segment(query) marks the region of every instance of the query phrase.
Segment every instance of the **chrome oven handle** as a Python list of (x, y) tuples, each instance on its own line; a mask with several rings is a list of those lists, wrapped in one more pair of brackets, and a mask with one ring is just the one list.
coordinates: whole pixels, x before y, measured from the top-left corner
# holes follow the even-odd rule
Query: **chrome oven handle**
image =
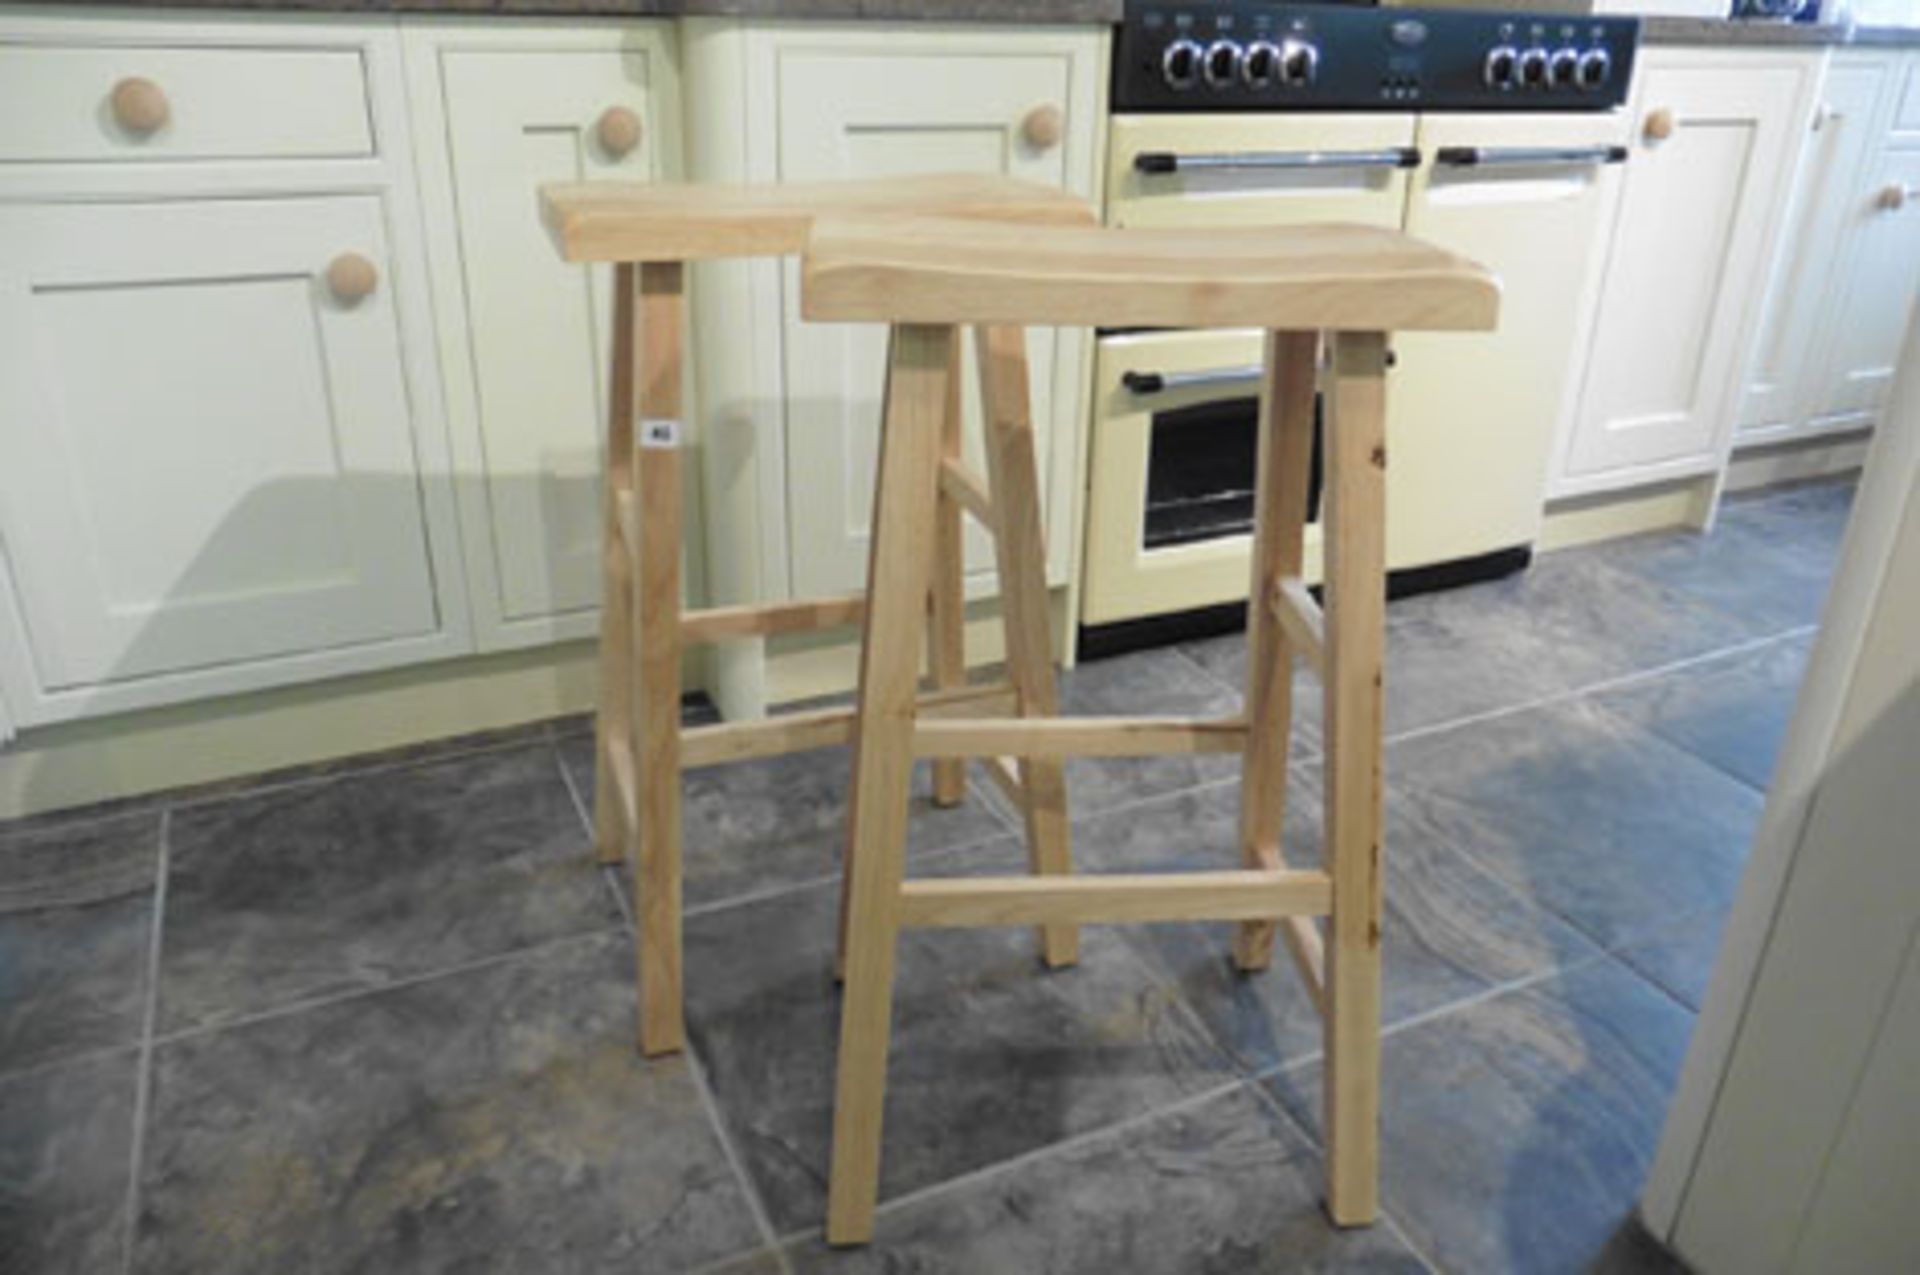
[(1321, 151), (1317, 150), (1216, 153), (1184, 153), (1145, 150), (1134, 155), (1133, 166), (1138, 173), (1156, 175), (1202, 170), (1325, 170), (1417, 167), (1422, 156), (1416, 147), (1390, 147), (1374, 150)]
[(1526, 165), (1578, 165), (1619, 163), (1629, 159), (1627, 147), (1615, 145), (1595, 145), (1582, 147), (1482, 147), (1452, 146), (1438, 148), (1435, 153), (1436, 164), (1451, 167)]
[(1136, 395), (1150, 395), (1179, 390), (1227, 386), (1261, 378), (1264, 370), (1260, 364), (1220, 368), (1200, 371), (1163, 373), (1157, 372), (1125, 371), (1120, 378), (1123, 388)]

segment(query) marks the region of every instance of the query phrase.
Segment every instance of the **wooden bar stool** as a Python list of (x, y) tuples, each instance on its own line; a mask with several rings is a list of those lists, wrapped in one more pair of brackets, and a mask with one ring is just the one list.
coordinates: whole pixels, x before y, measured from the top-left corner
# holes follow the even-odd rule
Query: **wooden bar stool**
[[(875, 181), (757, 186), (597, 183), (547, 186), (541, 193), (545, 217), (565, 261), (615, 263), (615, 297), (604, 492), (604, 583), (596, 744), (595, 835), (600, 861), (632, 863), (638, 936), (641, 1050), (651, 1056), (683, 1049), (681, 770), (841, 743), (850, 738), (853, 709), (835, 709), (682, 730), (680, 719), (682, 649), (689, 645), (847, 625), (864, 615), (865, 594), (682, 612), (682, 372), (686, 295), (685, 262), (798, 254), (813, 218), (823, 213), (904, 212), (1046, 224), (1091, 224), (1090, 206), (1062, 191), (994, 176), (932, 175)], [(965, 687), (960, 510), (989, 513), (972, 487), (944, 487), (937, 498), (938, 568), (918, 604), (933, 610), (932, 659), (939, 691), (917, 702), (929, 714), (987, 708), (1052, 711), (1052, 683), (1040, 614), (1042, 645), (1016, 647), (1009, 629), (1010, 683)], [(1059, 872), (1070, 869), (1059, 763), (1032, 768), (1025, 791), (1046, 796), (1029, 804), (1028, 829), (1035, 861)], [(937, 774), (936, 799), (950, 805), (963, 795), (963, 761), (952, 761)], [(1073, 960), (1073, 931), (1057, 926), (1047, 937), (1047, 957), (1056, 964)], [(958, 399), (941, 402), (943, 445), (959, 450)], [(1037, 544), (1037, 529), (1018, 528), (999, 540)]]
[[(1285, 941), (1325, 1022), (1328, 1209), (1338, 1225), (1365, 1225), (1375, 1217), (1379, 1059), (1385, 482), (1384, 398), (1388, 332), (1401, 329), (1490, 329), (1499, 289), (1484, 269), (1394, 232), (1361, 227), (1185, 231), (1019, 228), (934, 219), (836, 218), (816, 222), (804, 260), (803, 316), (815, 320), (887, 321), (895, 324), (873, 528), (850, 807), (851, 896), (827, 1237), (842, 1245), (870, 1239), (877, 1181), (896, 942), (901, 927), (1221, 919), (1241, 921), (1234, 956), (1244, 970), (1266, 966), (1276, 931)], [(1259, 449), (1248, 684), (1242, 715), (1231, 720), (1024, 717), (921, 721), (916, 708), (916, 669), (936, 532), (933, 494), (956, 477), (941, 436), (955, 377), (954, 330), (976, 324), (989, 438), (1023, 451), (1029, 404), (1019, 324), (1261, 328), (1267, 331)], [(1116, 756), (1231, 751), (1242, 754), (1241, 870), (1190, 873), (904, 880), (903, 850), (910, 770), (915, 758)], [(1279, 847), (1290, 714), (1290, 654), (1298, 650), (1320, 674), (1326, 695), (1326, 867), (1286, 868)], [(1332, 347), (1326, 390), (1326, 612), (1300, 578), (1313, 412), (1321, 340)], [(1037, 536), (1037, 495), (1018, 464), (993, 473), (987, 497), (1004, 531)], [(1033, 608), (1015, 626), (1021, 640), (1045, 649), (1045, 613)], [(1014, 584), (1010, 613), (1031, 591)]]

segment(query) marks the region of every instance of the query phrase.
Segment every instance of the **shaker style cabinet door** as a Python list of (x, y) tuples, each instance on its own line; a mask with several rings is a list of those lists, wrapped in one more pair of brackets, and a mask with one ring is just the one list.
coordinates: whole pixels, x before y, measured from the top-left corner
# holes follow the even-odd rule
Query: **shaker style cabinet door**
[[(797, 181), (962, 171), (996, 172), (1093, 196), (1099, 37), (1001, 37), (998, 48), (960, 35), (895, 35), (866, 49), (843, 33), (851, 48), (797, 45), (777, 49), (778, 176)], [(885, 331), (879, 325), (801, 324), (795, 267), (789, 262), (784, 274), (788, 543), (793, 594), (800, 597), (855, 590), (864, 582), (884, 376)], [(1049, 543), (1049, 575), (1063, 582), (1072, 527), (1071, 456), (1061, 457), (1058, 444), (1074, 439), (1087, 346), (1086, 334), (1037, 327), (1028, 333), (1033, 408)], [(970, 355), (962, 370), (971, 458), (980, 465), (976, 372)], [(967, 566), (975, 574), (991, 570), (992, 554), (987, 538), (968, 522)]]
[(1817, 77), (1818, 54), (1783, 55), (1682, 51), (1666, 58), (1655, 48), (1640, 65), (1633, 155), (1626, 168), (1599, 297), (1593, 338), (1555, 495), (1711, 471), (1719, 463), (1739, 402), (1766, 275)]
[(255, 662), (278, 661), (285, 675), (254, 678), (253, 685), (420, 657), (418, 640), (445, 637), (430, 564), (429, 515), (403, 363), (383, 201), (373, 194), (318, 197), (8, 206), (0, 214), (0, 437), (0, 641), (19, 633), (26, 659), (2, 661), (12, 710), (31, 723), (209, 693), (209, 678)]
[(1920, 283), (1920, 145), (1908, 142), (1887, 149), (1868, 167), (1864, 180), (1846, 191), (1847, 214), (1853, 225), (1836, 306), (1829, 321), (1825, 357), (1812, 383), (1806, 415), (1814, 428), (1869, 424), (1887, 403)]
[(1872, 213), (1863, 207), (1865, 170), (1881, 132), (1880, 109), (1894, 77), (1895, 57), (1883, 55), (1870, 61), (1835, 60), (1823, 85), (1796, 184), (1796, 207), (1775, 261), (1765, 317), (1738, 422), (1738, 440), (1759, 442), (1800, 432), (1815, 409), (1813, 399), (1823, 351), (1831, 338), (1832, 307), (1840, 296), (1845, 245)]
[(416, 99), (430, 99), (419, 128), (429, 215), (449, 219), (442, 241), (430, 246), (470, 584), (480, 644), (494, 649), (590, 635), (595, 627), (600, 588), (599, 478), (603, 453), (612, 269), (562, 263), (541, 218), (537, 190), (547, 182), (591, 180), (645, 181), (660, 176), (677, 125), (656, 107), (673, 83), (664, 43), (652, 28), (623, 28), (594, 47), (539, 47), (540, 35), (526, 36), (532, 47), (474, 47), (515, 40), (514, 29), (479, 38), (462, 31), (411, 51)]

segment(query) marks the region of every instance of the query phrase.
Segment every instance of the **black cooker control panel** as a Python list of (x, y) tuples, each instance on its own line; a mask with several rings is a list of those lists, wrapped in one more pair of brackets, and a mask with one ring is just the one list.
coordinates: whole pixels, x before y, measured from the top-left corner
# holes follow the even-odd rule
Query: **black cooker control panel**
[(1115, 46), (1112, 104), (1115, 111), (1438, 110), (1584, 111), (1613, 109), (1627, 97), (1638, 34), (1635, 18), (1554, 15), (1492, 11), (1264, 3), (1253, 0), (1129, 0)]

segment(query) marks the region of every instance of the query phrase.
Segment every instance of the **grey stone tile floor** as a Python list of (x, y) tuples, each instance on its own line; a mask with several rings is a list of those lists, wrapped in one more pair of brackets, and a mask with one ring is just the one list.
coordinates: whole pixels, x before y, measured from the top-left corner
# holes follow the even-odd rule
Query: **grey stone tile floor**
[[(822, 1245), (837, 1002), (830, 976), (845, 753), (834, 750), (687, 777), (687, 993), (692, 1050), (676, 1060), (637, 1057), (625, 876), (590, 857), (591, 743), (578, 719), (0, 826), (0, 1271), (955, 1271), (1634, 1271), (1676, 1269), (1631, 1218), (1805, 661), (1853, 491), (1836, 480), (1734, 499), (1711, 537), (1667, 533), (1543, 556), (1524, 574), (1390, 607), (1383, 1220), (1367, 1231), (1337, 1232), (1321, 1214), (1318, 1023), (1283, 958), (1263, 976), (1233, 972), (1226, 925), (1090, 928), (1077, 968), (1043, 971), (1025, 930), (912, 933), (902, 946), (878, 1237), (868, 1250), (839, 1253)], [(1232, 862), (1237, 786), (1231, 761), (1189, 758), (1072, 766), (1076, 858), (1090, 870)], [(1236, 703), (1242, 642), (1233, 636), (1089, 663), (1066, 676), (1069, 710), (1218, 712)], [(932, 808), (921, 777), (909, 858), (918, 875), (1020, 869), (1017, 824), (997, 794), (977, 788), (959, 809)], [(1319, 856), (1318, 698), (1304, 674), (1290, 775), (1289, 852)]]

